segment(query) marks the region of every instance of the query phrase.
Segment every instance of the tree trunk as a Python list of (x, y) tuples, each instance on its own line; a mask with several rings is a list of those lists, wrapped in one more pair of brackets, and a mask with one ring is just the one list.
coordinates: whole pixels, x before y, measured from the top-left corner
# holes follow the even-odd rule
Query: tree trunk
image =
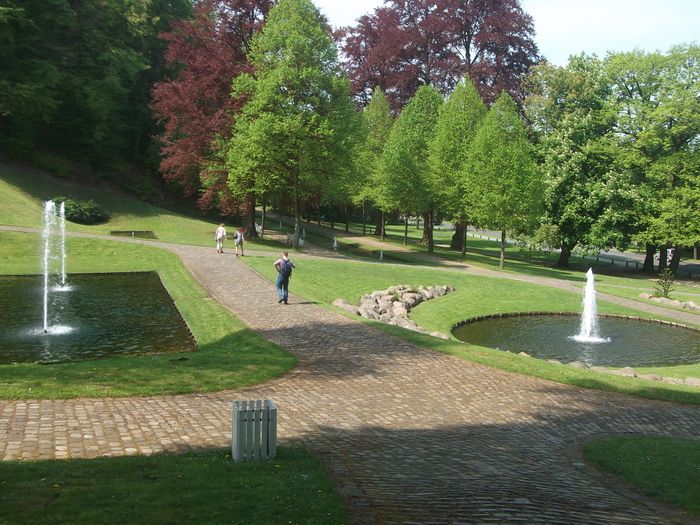
[(263, 198), (262, 212), (261, 225), (261, 237), (264, 237), (264, 234), (266, 226), (266, 208), (267, 204), (265, 198)]
[(643, 273), (654, 273), (654, 259), (656, 252), (656, 247), (652, 244), (647, 243), (645, 247), (645, 259), (643, 265)]
[(432, 207), (429, 211), (424, 214), (424, 237), (427, 237), (428, 253), (434, 253), (433, 223), (433, 210)]
[(463, 238), (461, 254), (463, 259), (466, 255), (467, 245), (467, 231), (466, 221), (464, 222), (463, 233)]
[(455, 221), (455, 230), (451, 240), (450, 247), (453, 250), (462, 251), (466, 232), (466, 221), (462, 220)]
[(318, 226), (321, 226), (322, 221), (321, 220), (321, 209), (320, 204), (318, 208), (317, 222)]
[(693, 259), (697, 260), (698, 258), (698, 244), (695, 244), (693, 247)]
[(576, 245), (569, 245), (562, 242), (561, 245), (561, 249), (559, 258), (556, 264), (557, 267), (569, 267), (569, 259), (572, 253), (573, 247)]
[(348, 209), (348, 205), (346, 200), (344, 203), (345, 228), (345, 232), (349, 232), (349, 224)]
[(362, 207), (362, 218), (363, 224), (362, 235), (365, 236), (366, 234), (366, 202), (363, 198)]
[(385, 224), (386, 225), (385, 213), (383, 210), (380, 215), (380, 221), (381, 239), (383, 242), (386, 238)]
[(668, 259), (667, 254), (667, 247), (666, 245), (662, 245), (659, 250), (659, 257), (658, 272), (661, 273), (665, 268), (666, 270)]
[(255, 213), (256, 203), (255, 194), (252, 192), (248, 192), (246, 196), (246, 213), (243, 219), (243, 226), (245, 229), (246, 238), (253, 239), (259, 237), (255, 228)]
[(681, 247), (676, 245), (673, 249), (673, 255), (669, 264), (669, 269), (675, 274), (677, 274), (681, 257)]
[(293, 246), (295, 249), (299, 249), (299, 241), (301, 229), (301, 213), (299, 199), (295, 194), (294, 196), (294, 223)]
[(500, 253), (499, 270), (503, 270), (504, 266), (505, 256), (506, 232), (507, 231), (503, 230), (502, 229), (501, 236), (500, 249)]
[(408, 213), (406, 213), (405, 218), (405, 226), (404, 239), (403, 244), (406, 245), (407, 245), (408, 232), (408, 224), (409, 222)]

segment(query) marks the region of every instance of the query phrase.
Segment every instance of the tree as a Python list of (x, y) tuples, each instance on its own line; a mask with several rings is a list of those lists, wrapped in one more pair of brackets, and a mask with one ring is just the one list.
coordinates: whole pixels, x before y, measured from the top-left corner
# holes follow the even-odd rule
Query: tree
[[(367, 201), (378, 203), (377, 189), (379, 181), (379, 162), (383, 154), (386, 141), (393, 125), (393, 119), (388, 101), (381, 88), (376, 87), (373, 92), (371, 100), (364, 109), (363, 114), (364, 131), (366, 138), (362, 148), (360, 148), (358, 157), (362, 175), (358, 177), (354, 198), (356, 203), (362, 205), (363, 225), (363, 236), (366, 232), (366, 205)], [(384, 237), (384, 220), (382, 212), (377, 222), (376, 235)]]
[(227, 145), (227, 160), (230, 190), (235, 192), (248, 187), (259, 196), (275, 193), (289, 200), (295, 217), (294, 246), (298, 246), (303, 202), (313, 196), (319, 197), (333, 176), (338, 176), (338, 170), (351, 169), (351, 158), (357, 135), (353, 134), (359, 115), (350, 101), (347, 81), (340, 73), (335, 45), (324, 20), (310, 0), (281, 0), (270, 12), (265, 28), (253, 38), (249, 60), (255, 72), (241, 75), (234, 81), (233, 95), (247, 100), (236, 120), (233, 135)]
[(149, 93), (153, 83), (163, 71), (162, 50), (157, 35), (168, 28), (173, 21), (188, 15), (190, 7), (189, 0), (152, 0), (148, 2), (106, 0), (99, 2), (71, 2), (67, 0), (5, 0), (0, 8), (0, 148), (13, 155), (34, 159), (43, 151), (69, 156), (96, 169), (110, 169), (123, 160), (144, 162), (148, 156), (155, 128), (148, 109)]
[[(441, 95), (431, 86), (421, 86), (403, 110), (392, 128), (384, 148), (384, 152), (380, 162), (379, 207), (385, 210), (396, 209), (405, 214), (405, 228), (404, 243), (407, 243), (408, 216), (413, 213), (428, 210), (434, 201), (429, 182), (428, 143), (433, 134), (442, 100)], [(432, 221), (427, 221), (425, 228), (432, 230)]]
[[(628, 53), (613, 53), (606, 58), (606, 66), (611, 82), (613, 100), (617, 113), (616, 137), (619, 150), (625, 155), (636, 160), (635, 176), (625, 190), (629, 193), (639, 195), (638, 200), (645, 205), (637, 218), (624, 228), (632, 237), (646, 244), (645, 271), (653, 272), (653, 254), (660, 248), (660, 268), (666, 265), (666, 246), (677, 247), (671, 269), (677, 269), (682, 245), (691, 245), (693, 236), (679, 233), (688, 230), (675, 219), (683, 212), (677, 206), (693, 193), (694, 180), (697, 176), (697, 146), (700, 130), (700, 45), (676, 46), (665, 54), (636, 51)], [(620, 206), (611, 208), (619, 212)]]
[(380, 86), (389, 96), (395, 111), (402, 107), (414, 94), (420, 85), (432, 85), (445, 94), (449, 93), (464, 75), (472, 78), (483, 98), (491, 103), (503, 89), (509, 92), (518, 100), (522, 99), (521, 82), (531, 66), (539, 60), (531, 17), (523, 12), (518, 0), (386, 0), (383, 6), (359, 19), (357, 26), (341, 29), (338, 33), (353, 94), (365, 104), (375, 86)]
[(474, 137), (463, 172), (466, 201), (469, 207), (469, 212), (477, 224), (501, 231), (500, 268), (504, 267), (506, 230), (521, 233), (530, 232), (540, 216), (542, 192), (542, 183), (525, 130), (514, 101), (508, 94), (503, 93), (485, 116)]
[[(234, 116), (244, 101), (231, 96), (231, 81), (242, 73), (251, 71), (247, 56), (253, 37), (263, 25), (272, 0), (202, 0), (196, 4), (192, 18), (176, 24), (173, 30), (163, 35), (167, 48), (166, 58), (171, 77), (156, 84), (153, 90), (153, 109), (163, 125), (160, 169), (167, 180), (174, 181), (182, 186), (186, 194), (200, 193), (198, 205), (205, 210), (217, 206), (223, 215), (235, 214), (236, 204), (227, 184), (227, 173), (220, 163), (214, 162), (217, 144), (225, 143), (230, 137)], [(250, 203), (250, 196), (244, 195), (240, 198), (249, 201), (246, 210), (248, 217), (254, 213), (254, 201)]]
[(464, 78), (457, 86), (440, 110), (433, 137), (429, 144), (430, 178), (434, 193), (441, 207), (455, 221), (455, 233), (453, 237), (451, 247), (465, 253), (467, 220), (462, 200), (463, 196), (459, 186), (460, 180), (459, 175), (465, 164), (470, 145), (483, 118), (488, 111), (470, 79)]
[(550, 242), (560, 248), (558, 266), (568, 266), (570, 254), (577, 245), (589, 243), (595, 221), (605, 210), (605, 184), (610, 174), (609, 166), (616, 158), (611, 136), (615, 120), (615, 110), (609, 106), (610, 84), (601, 63), (597, 58), (582, 55), (571, 58), (566, 68), (543, 64), (535, 67), (529, 82), (530, 94), (525, 102), (525, 108), (539, 141), (539, 153), (545, 178), (543, 229), (551, 233)]

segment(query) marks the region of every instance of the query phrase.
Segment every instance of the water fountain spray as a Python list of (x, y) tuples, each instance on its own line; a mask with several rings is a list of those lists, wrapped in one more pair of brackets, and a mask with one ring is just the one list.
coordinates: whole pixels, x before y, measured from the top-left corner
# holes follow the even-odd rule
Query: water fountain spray
[(51, 234), (55, 220), (55, 203), (50, 200), (44, 203), (43, 228), (43, 238), (44, 250), (42, 262), (43, 278), (44, 287), (43, 294), (43, 329), (44, 333), (48, 333), (48, 313), (49, 291), (49, 281), (51, 238)]
[(586, 275), (587, 279), (583, 297), (583, 309), (579, 332), (573, 339), (579, 342), (590, 343), (600, 343), (609, 342), (610, 338), (600, 338), (599, 333), (597, 319), (597, 312), (596, 295), (593, 270), (590, 267)]

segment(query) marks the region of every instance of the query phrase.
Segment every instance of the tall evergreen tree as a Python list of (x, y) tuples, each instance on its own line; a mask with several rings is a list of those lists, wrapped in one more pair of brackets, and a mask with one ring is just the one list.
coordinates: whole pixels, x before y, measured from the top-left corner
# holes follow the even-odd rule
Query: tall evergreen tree
[(227, 161), (229, 172), (229, 186), (234, 193), (250, 187), (259, 196), (274, 193), (289, 200), (295, 219), (294, 244), (298, 246), (303, 202), (313, 196), (318, 197), (331, 178), (338, 175), (338, 169), (350, 169), (355, 137), (353, 133), (359, 115), (350, 101), (348, 82), (340, 73), (335, 45), (323, 18), (310, 0), (281, 0), (270, 12), (265, 28), (254, 37), (249, 58), (255, 73), (240, 75), (234, 83), (234, 96), (242, 96), (248, 99), (237, 119), (232, 137), (228, 144)]
[(478, 225), (501, 231), (500, 268), (504, 267), (506, 232), (531, 232), (541, 214), (542, 182), (524, 126), (515, 103), (508, 94), (503, 93), (491, 108), (479, 127), (473, 141), (463, 170), (464, 184), (470, 214)]
[(455, 223), (455, 232), (450, 246), (454, 249), (465, 250), (466, 231), (468, 218), (465, 214), (466, 208), (463, 204), (463, 194), (460, 184), (460, 174), (465, 164), (470, 146), (480, 123), (488, 111), (470, 78), (463, 78), (441, 108), (433, 137), (429, 144), (430, 177), (433, 191), (441, 207)]
[[(431, 86), (421, 86), (403, 110), (392, 128), (386, 143), (380, 165), (379, 204), (384, 209), (397, 209), (405, 215), (405, 226), (404, 243), (407, 243), (408, 215), (429, 210), (434, 201), (434, 197), (431, 193), (433, 189), (429, 179), (428, 143), (433, 135), (443, 97)], [(425, 227), (432, 229), (431, 220)]]

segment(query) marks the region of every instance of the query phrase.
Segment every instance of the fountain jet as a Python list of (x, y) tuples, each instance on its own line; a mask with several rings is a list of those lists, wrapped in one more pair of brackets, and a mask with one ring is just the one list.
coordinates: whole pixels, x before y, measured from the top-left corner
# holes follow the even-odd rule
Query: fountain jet
[(596, 292), (594, 282), (594, 275), (591, 267), (586, 274), (587, 279), (583, 297), (583, 308), (579, 332), (573, 339), (578, 342), (589, 343), (602, 343), (609, 342), (610, 338), (604, 338), (600, 337), (598, 328), (597, 317)]

